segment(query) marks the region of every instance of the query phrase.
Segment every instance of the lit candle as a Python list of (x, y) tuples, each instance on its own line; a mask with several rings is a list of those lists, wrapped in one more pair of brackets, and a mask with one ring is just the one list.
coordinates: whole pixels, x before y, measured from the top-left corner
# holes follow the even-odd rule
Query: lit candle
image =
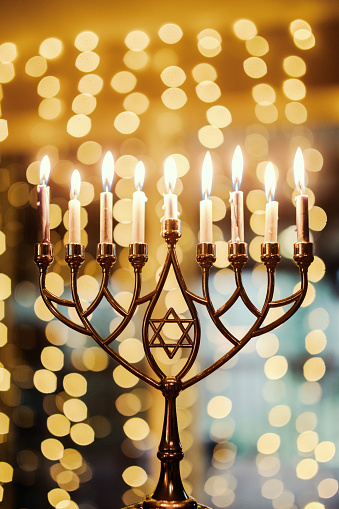
[(230, 193), (231, 215), (231, 242), (244, 242), (244, 224), (243, 201), (243, 192), (239, 190), (241, 185), (243, 174), (243, 158), (240, 146), (238, 145), (235, 150), (232, 162), (232, 180), (234, 191)]
[(37, 204), (39, 212), (40, 221), (39, 238), (39, 242), (48, 243), (50, 242), (50, 220), (49, 216), (50, 196), (50, 187), (47, 185), (50, 173), (50, 161), (47, 155), (45, 155), (42, 160), (40, 166), (40, 185), (37, 186), (37, 195), (38, 197)]
[(112, 228), (113, 220), (112, 216), (113, 200), (113, 195), (110, 190), (112, 186), (114, 173), (114, 161), (112, 153), (108, 151), (103, 159), (102, 168), (102, 183), (104, 191), (100, 193), (100, 243), (113, 243), (113, 232)]
[(177, 175), (177, 170), (174, 158), (171, 156), (166, 159), (164, 173), (166, 189), (167, 189), (167, 194), (164, 194), (164, 220), (169, 219), (178, 219), (178, 207), (177, 196), (173, 192), (175, 187)]
[(212, 232), (212, 201), (208, 198), (210, 195), (212, 186), (213, 170), (212, 162), (211, 157), (209, 152), (207, 152), (203, 162), (202, 171), (202, 179), (201, 183), (202, 187), (202, 194), (203, 200), (200, 201), (200, 243), (213, 243)]
[(297, 150), (294, 161), (294, 177), (295, 183), (297, 190), (301, 193), (296, 198), (296, 222), (297, 238), (297, 242), (309, 242), (308, 208), (308, 197), (305, 193), (305, 179), (304, 160), (300, 146)]
[(275, 179), (275, 173), (273, 165), (270, 161), (266, 166), (265, 177), (265, 191), (268, 203), (266, 205), (265, 230), (265, 235), (264, 242), (270, 243), (277, 242), (278, 222), (278, 202), (274, 200), (276, 184)]
[(145, 231), (145, 203), (147, 199), (144, 192), (142, 190), (144, 182), (145, 176), (145, 168), (143, 162), (139, 161), (136, 166), (134, 176), (134, 181), (136, 190), (133, 194), (133, 212), (132, 235), (132, 243), (144, 243)]
[(78, 170), (74, 170), (71, 179), (71, 192), (70, 190), (71, 199), (69, 202), (69, 243), (75, 243), (80, 244), (81, 242), (80, 202), (78, 199), (80, 193), (81, 179), (80, 175)]

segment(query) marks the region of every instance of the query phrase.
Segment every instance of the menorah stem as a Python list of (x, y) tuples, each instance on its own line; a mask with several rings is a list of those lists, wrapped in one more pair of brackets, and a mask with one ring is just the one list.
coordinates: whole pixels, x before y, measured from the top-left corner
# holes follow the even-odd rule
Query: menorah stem
[(162, 391), (165, 398), (165, 414), (162, 435), (157, 456), (161, 462), (161, 469), (158, 484), (152, 496), (144, 501), (143, 505), (143, 509), (153, 509), (157, 508), (166, 509), (197, 509), (197, 505), (196, 501), (188, 496), (183, 486), (180, 474), (180, 468), (179, 464), (183, 457), (182, 447), (180, 442), (177, 419), (176, 404), (176, 400), (180, 390), (180, 382), (174, 378), (166, 378), (162, 383)]

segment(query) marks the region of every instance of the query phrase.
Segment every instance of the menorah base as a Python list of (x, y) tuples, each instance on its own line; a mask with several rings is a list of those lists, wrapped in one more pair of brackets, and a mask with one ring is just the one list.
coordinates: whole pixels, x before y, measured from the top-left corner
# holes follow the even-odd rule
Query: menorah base
[[(135, 505), (130, 505), (120, 509), (143, 509), (143, 502), (142, 502)], [(197, 509), (211, 509), (206, 506), (203, 506), (199, 504), (197, 505)], [(171, 509), (180, 509), (180, 506), (179, 506), (174, 503), (173, 504), (173, 505), (168, 507), (171, 507)], [(159, 509), (162, 509), (162, 506), (159, 506)]]

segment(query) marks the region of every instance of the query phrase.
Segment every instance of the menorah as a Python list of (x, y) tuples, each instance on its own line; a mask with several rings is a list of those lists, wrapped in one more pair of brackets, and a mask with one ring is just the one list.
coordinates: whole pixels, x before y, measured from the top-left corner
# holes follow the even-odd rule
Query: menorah
[[(102, 271), (101, 285), (94, 299), (85, 309), (80, 299), (77, 286), (78, 274), (85, 257), (84, 247), (80, 242), (80, 204), (77, 199), (78, 191), (72, 191), (73, 199), (69, 202), (70, 220), (69, 242), (66, 246), (65, 258), (71, 273), (71, 300), (53, 295), (46, 287), (46, 275), (53, 258), (53, 248), (49, 238), (49, 189), (46, 185), (47, 177), (43, 171), (42, 184), (38, 188), (41, 223), (41, 241), (35, 245), (35, 261), (40, 271), (40, 293), (47, 307), (56, 318), (74, 330), (91, 337), (111, 357), (131, 373), (155, 389), (160, 390), (165, 398), (165, 407), (163, 429), (157, 456), (161, 463), (159, 480), (154, 493), (139, 504), (129, 507), (147, 509), (205, 509), (186, 493), (180, 474), (180, 461), (184, 458), (180, 441), (176, 407), (178, 394), (206, 377), (228, 362), (253, 338), (269, 332), (286, 322), (300, 307), (306, 295), (308, 283), (307, 276), (308, 267), (313, 262), (313, 244), (309, 241), (307, 197), (304, 193), (304, 171), (302, 155), (299, 148), (295, 160), (295, 167), (301, 167), (301, 175), (295, 179), (301, 194), (296, 199), (297, 241), (294, 245), (294, 260), (299, 269), (301, 280), (300, 289), (284, 299), (274, 300), (275, 272), (280, 259), (277, 237), (278, 204), (272, 200), (275, 184), (267, 185), (268, 204), (266, 210), (265, 238), (261, 246), (261, 260), (267, 270), (267, 290), (261, 309), (254, 304), (247, 294), (242, 281), (242, 271), (248, 259), (248, 246), (244, 241), (243, 208), (243, 196), (239, 189), (241, 181), (239, 174), (234, 179), (235, 191), (231, 193), (232, 236), (228, 246), (228, 260), (233, 269), (235, 278), (235, 289), (226, 302), (216, 310), (209, 292), (209, 273), (216, 259), (215, 245), (212, 241), (212, 205), (208, 197), (211, 185), (211, 162), (209, 153), (205, 159), (203, 170), (203, 199), (200, 204), (200, 241), (197, 245), (196, 259), (201, 268), (202, 278), (202, 296), (195, 294), (187, 288), (176, 254), (176, 245), (181, 235), (181, 231), (177, 208), (177, 198), (174, 192), (175, 178), (166, 177), (168, 194), (164, 196), (164, 217), (161, 222), (161, 234), (168, 246), (167, 256), (155, 289), (145, 295), (141, 295), (142, 279), (142, 269), (148, 259), (148, 248), (144, 241), (144, 210), (145, 196), (141, 190), (143, 178), (137, 170), (136, 191), (133, 197), (133, 225), (132, 242), (129, 246), (129, 260), (134, 270), (134, 290), (128, 308), (121, 305), (114, 297), (109, 288), (110, 271), (116, 260), (116, 248), (112, 240), (112, 198), (109, 190), (113, 178), (103, 177), (104, 191), (101, 195), (101, 221), (100, 242), (97, 247), (97, 259)], [(204, 306), (216, 328), (225, 338), (229, 347), (218, 359), (198, 373), (189, 376), (199, 351), (201, 334), (197, 305)], [(123, 333), (140, 305), (146, 305), (142, 327), (143, 349), (152, 375), (131, 363), (114, 349), (114, 341)], [(186, 317), (171, 306), (163, 313), (157, 306), (172, 268), (187, 307)], [(91, 316), (104, 298), (121, 318), (115, 329), (106, 337), (101, 336), (91, 322)], [(252, 324), (242, 338), (237, 338), (225, 324), (223, 318), (232, 308), (238, 300), (242, 301), (252, 317)], [(175, 364), (176, 373), (157, 359), (156, 351), (160, 349), (171, 360), (180, 355), (180, 362)], [(59, 307), (74, 308), (78, 317), (79, 323), (68, 318)], [(286, 307), (276, 319), (269, 320), (268, 314), (271, 309)], [(242, 170), (242, 154), (238, 146), (233, 160), (239, 161)], [(178, 334), (167, 334), (167, 326), (176, 327)], [(273, 166), (269, 162), (266, 174), (274, 173)], [(109, 152), (104, 161), (114, 161)], [(76, 169), (74, 175), (79, 180), (79, 175)], [(169, 166), (175, 167), (173, 159)]]

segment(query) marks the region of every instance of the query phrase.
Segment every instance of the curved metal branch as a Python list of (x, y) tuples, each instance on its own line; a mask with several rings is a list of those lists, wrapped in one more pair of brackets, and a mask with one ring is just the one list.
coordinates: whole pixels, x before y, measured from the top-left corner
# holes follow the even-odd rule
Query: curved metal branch
[[(104, 341), (91, 324), (86, 314), (83, 310), (77, 290), (77, 268), (72, 268), (71, 273), (71, 281), (72, 293), (78, 315), (83, 324), (86, 331), (97, 343), (102, 348), (107, 352), (109, 356), (113, 358), (121, 365), (131, 373), (137, 377), (155, 388), (160, 388), (160, 382), (156, 381), (144, 374), (134, 366), (129, 363), (108, 345)], [(130, 309), (135, 305), (136, 295), (140, 292), (141, 282), (141, 273), (136, 271), (136, 286)], [(130, 314), (129, 321), (132, 317), (133, 313)]]
[(202, 305), (207, 305), (207, 301), (202, 297), (192, 292), (187, 289), (186, 292), (189, 297), (194, 301)]
[(252, 302), (249, 298), (244, 288), (242, 281), (241, 274), (241, 270), (239, 270), (236, 266), (235, 270), (235, 274), (236, 284), (239, 289), (241, 299), (242, 299), (245, 305), (254, 316), (259, 317), (261, 316), (261, 312), (254, 306)]
[(239, 297), (240, 293), (240, 288), (238, 287), (236, 287), (233, 293), (229, 299), (217, 310), (216, 310), (215, 314), (217, 317), (221, 316), (229, 310)]
[(118, 337), (128, 324), (131, 320), (134, 314), (136, 308), (139, 303), (138, 300), (140, 294), (141, 288), (141, 271), (136, 269), (135, 270), (135, 280), (134, 291), (132, 299), (128, 310), (126, 314), (123, 319), (118, 326), (103, 342), (105, 344), (109, 344)]
[(69, 307), (75, 307), (75, 304), (70, 301), (66, 301), (68, 304), (64, 304), (64, 299), (58, 298), (54, 299), (55, 296), (48, 291), (45, 286), (45, 279), (46, 273), (41, 271), (39, 280), (40, 290), (41, 295), (47, 307), (52, 314), (63, 323), (69, 327), (70, 327), (78, 332), (89, 335), (88, 331), (83, 327), (75, 323), (64, 315), (57, 309), (53, 303), (54, 302), (62, 304)]
[(127, 315), (127, 311), (117, 302), (110, 292), (106, 286), (104, 289), (104, 293), (106, 298), (109, 303), (113, 308), (118, 313), (123, 316), (125, 316)]
[[(296, 296), (294, 304), (280, 317), (269, 324), (265, 326), (258, 329), (253, 335), (254, 337), (260, 335), (264, 334), (271, 331), (286, 322), (300, 307), (306, 295), (308, 287), (307, 272), (307, 268), (300, 268), (301, 278), (301, 289), (293, 295)], [(285, 302), (291, 300), (288, 298), (283, 300), (280, 302)], [(275, 306), (270, 306), (271, 307), (277, 307)]]
[(104, 267), (102, 271), (102, 278), (100, 287), (97, 295), (90, 305), (88, 307), (84, 313), (84, 316), (89, 316), (99, 304), (103, 298), (105, 294), (105, 289), (107, 286), (109, 278), (109, 270), (108, 270)]
[(218, 329), (233, 345), (239, 345), (239, 340), (233, 335), (228, 331), (219, 318), (216, 314), (210, 297), (208, 280), (209, 270), (207, 267), (202, 267), (202, 282), (203, 292), (204, 298), (206, 302), (206, 306), (210, 316), (213, 322)]
[(46, 288), (46, 279), (47, 271), (40, 268), (39, 272), (39, 276), (40, 292), (44, 292), (44, 294), (49, 301), (54, 302), (61, 305), (69, 307), (75, 307), (75, 303), (73, 301), (66, 299), (60, 297), (55, 295)]
[(299, 298), (302, 292), (302, 291), (301, 287), (299, 290), (292, 295), (286, 298), (277, 300), (270, 303), (270, 307), (274, 308), (275, 307), (279, 307), (290, 304), (295, 301)]
[(150, 301), (155, 294), (156, 292), (156, 290), (153, 290), (153, 291), (149, 293), (144, 296), (140, 297), (137, 299), (137, 303), (138, 305)]
[(269, 305), (272, 299), (274, 290), (274, 272), (268, 269), (268, 285), (265, 300), (261, 312), (250, 329), (240, 341), (236, 339), (237, 343), (223, 356), (201, 372), (187, 381), (183, 382), (182, 387), (185, 389), (196, 383), (212, 373), (228, 361), (247, 344), (250, 339), (255, 336), (255, 332), (260, 326), (266, 317), (269, 310)]

